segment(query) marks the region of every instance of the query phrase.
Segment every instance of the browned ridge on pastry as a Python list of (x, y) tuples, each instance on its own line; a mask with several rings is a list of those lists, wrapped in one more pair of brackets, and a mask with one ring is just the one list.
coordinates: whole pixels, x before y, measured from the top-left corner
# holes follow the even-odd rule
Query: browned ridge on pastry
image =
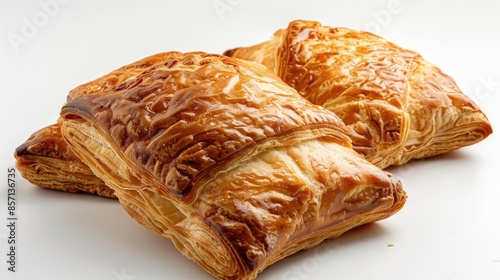
[[(388, 173), (371, 164), (353, 150), (343, 122), (332, 112), (309, 102), (262, 65), (219, 55), (170, 52), (145, 58), (156, 62), (101, 92), (98, 85), (92, 92), (75, 90), (61, 112), (63, 123), (61, 131), (73, 152), (113, 190), (126, 211), (139, 222), (162, 236), (169, 237), (180, 251), (218, 279), (254, 279), (265, 267), (297, 251), (313, 247), (326, 238), (335, 237), (354, 227), (389, 217), (401, 209), (406, 199), (401, 182)], [(101, 78), (126, 75), (126, 71), (118, 75), (114, 72)]]
[(433, 156), (479, 142), (492, 133), (491, 125), (479, 107), (459, 89), (455, 81), (434, 65), (426, 61), (418, 53), (400, 47), (378, 36), (367, 32), (324, 26), (317, 22), (297, 20), (290, 23), (287, 29), (278, 30), (272, 39), (254, 46), (229, 50), (225, 54), (233, 57), (251, 60), (264, 64), (311, 102), (321, 105), (337, 114), (347, 124), (353, 143), (354, 149), (364, 155), (369, 161), (382, 168), (392, 165), (400, 165), (412, 159)]

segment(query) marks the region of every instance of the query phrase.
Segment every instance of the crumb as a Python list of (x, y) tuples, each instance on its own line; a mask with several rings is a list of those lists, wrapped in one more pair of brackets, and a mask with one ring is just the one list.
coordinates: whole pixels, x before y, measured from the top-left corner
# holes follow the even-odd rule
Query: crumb
[(394, 244), (390, 243), (386, 245), (388, 246), (386, 247), (394, 247)]

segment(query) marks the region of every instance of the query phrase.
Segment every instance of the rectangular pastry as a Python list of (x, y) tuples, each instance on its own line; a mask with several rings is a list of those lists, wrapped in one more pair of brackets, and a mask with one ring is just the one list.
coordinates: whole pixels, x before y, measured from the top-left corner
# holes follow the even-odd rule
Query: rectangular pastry
[(455, 81), (436, 66), (428, 62), (418, 53), (398, 46), (381, 37), (368, 32), (323, 26), (318, 22), (297, 20), (290, 23), (288, 28), (276, 31), (272, 39), (253, 46), (228, 50), (225, 54), (233, 57), (250, 60), (264, 64), (311, 102), (322, 106), (336, 113), (346, 123), (355, 150), (362, 154), (372, 163), (382, 168), (392, 165), (401, 165), (412, 159), (428, 157), (444, 153), (479, 142), (492, 133), (492, 128), (486, 116), (476, 104), (459, 89)]
[(218, 279), (253, 279), (266, 267), (295, 252), (315, 246), (325, 239), (336, 237), (354, 227), (387, 218), (403, 208), (406, 198), (401, 182), (389, 173), (374, 166), (353, 150), (343, 122), (333, 112), (308, 102), (261, 64), (213, 54), (168, 52), (147, 58), (156, 62), (104, 91), (97, 90), (91, 93), (74, 91), (71, 99), (62, 109), (62, 133), (72, 151), (100, 178), (112, 189), (126, 211), (137, 221), (160, 235), (170, 238), (180, 251)]

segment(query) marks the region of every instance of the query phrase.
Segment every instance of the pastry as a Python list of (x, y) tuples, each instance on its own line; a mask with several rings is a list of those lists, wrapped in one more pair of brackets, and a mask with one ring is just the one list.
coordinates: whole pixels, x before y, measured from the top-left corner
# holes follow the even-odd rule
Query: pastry
[(34, 185), (40, 186), (45, 188), (69, 192), (83, 192), (95, 194), (106, 197), (115, 198), (113, 190), (107, 187), (103, 181), (94, 175), (92, 171), (71, 151), (63, 139), (60, 131), (61, 123), (59, 122), (42, 129), (32, 134), (29, 139), (17, 148), (15, 152), (16, 166), (23, 177)]
[(229, 50), (225, 54), (236, 58), (247, 59), (264, 64), (311, 102), (322, 106), (336, 113), (346, 123), (355, 150), (364, 155), (368, 161), (382, 168), (392, 165), (401, 165), (414, 158), (422, 158), (437, 155), (476, 143), (486, 138), (492, 131), (490, 123), (478, 106), (459, 89), (455, 81), (416, 52), (402, 48), (376, 35), (367, 32), (324, 26), (317, 22), (298, 20), (290, 23), (287, 29), (278, 30), (270, 40), (257, 45)]
[(126, 211), (141, 224), (161, 235), (170, 238), (180, 251), (218, 279), (254, 279), (265, 267), (297, 251), (313, 247), (325, 239), (335, 237), (354, 227), (389, 217), (402, 208), (407, 198), (400, 181), (389, 173), (374, 166), (353, 150), (343, 122), (333, 113), (304, 99), (264, 66), (253, 62), (199, 52), (189, 53), (168, 52), (145, 58), (158, 61), (105, 91), (83, 92), (73, 91), (72, 98), (61, 110), (63, 136), (74, 153), (113, 190)]

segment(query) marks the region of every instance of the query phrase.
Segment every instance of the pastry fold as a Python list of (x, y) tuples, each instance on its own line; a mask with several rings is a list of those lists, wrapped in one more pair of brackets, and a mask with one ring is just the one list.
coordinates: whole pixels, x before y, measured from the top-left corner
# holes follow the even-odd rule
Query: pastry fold
[(72, 151), (100, 178), (112, 189), (127, 212), (140, 223), (161, 235), (170, 238), (180, 251), (218, 279), (253, 279), (267, 266), (293, 253), (316, 245), (325, 239), (335, 237), (354, 227), (386, 218), (400, 210), (406, 199), (401, 182), (388, 173), (371, 164), (353, 150), (343, 122), (332, 112), (307, 101), (261, 64), (213, 54), (168, 52), (147, 58), (156, 62), (104, 91), (82, 92), (75, 90), (70, 101), (62, 109), (62, 134)]
[(33, 133), (30, 138), (17, 148), (14, 155), (16, 159), (16, 166), (23, 177), (34, 185), (50, 189), (69, 192), (84, 192), (112, 198), (116, 198), (112, 189), (108, 188), (103, 181), (94, 175), (90, 168), (81, 161), (69, 148), (63, 138), (60, 131), (62, 123), (58, 122)]
[(224, 52), (228, 56), (255, 61), (264, 64), (311, 102), (322, 106), (336, 113), (346, 123), (355, 150), (365, 156), (367, 160), (382, 168), (392, 165), (400, 165), (414, 158), (422, 158), (440, 154), (479, 142), (492, 133), (492, 128), (487, 118), (477, 105), (460, 90), (455, 81), (416, 52), (402, 48), (378, 36), (367, 32), (323, 26), (318, 22), (299, 20), (290, 23), (287, 29), (278, 30), (270, 40), (253, 46), (234, 49)]

